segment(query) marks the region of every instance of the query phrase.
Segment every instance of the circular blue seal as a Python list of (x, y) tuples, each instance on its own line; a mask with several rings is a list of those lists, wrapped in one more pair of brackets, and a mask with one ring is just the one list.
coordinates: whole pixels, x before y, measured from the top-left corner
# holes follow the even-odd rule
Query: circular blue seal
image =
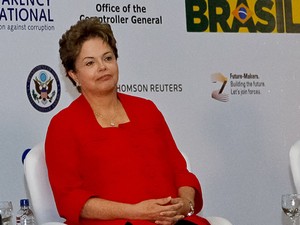
[(248, 14), (247, 9), (245, 7), (241, 7), (238, 12), (239, 16), (242, 20), (245, 20), (247, 18)]
[(28, 98), (32, 106), (37, 110), (41, 112), (48, 112), (54, 109), (58, 103), (60, 98), (61, 93), (61, 89), (60, 82), (57, 75), (54, 70), (50, 67), (46, 65), (39, 65), (33, 68), (28, 77), (26, 85), (26, 89)]

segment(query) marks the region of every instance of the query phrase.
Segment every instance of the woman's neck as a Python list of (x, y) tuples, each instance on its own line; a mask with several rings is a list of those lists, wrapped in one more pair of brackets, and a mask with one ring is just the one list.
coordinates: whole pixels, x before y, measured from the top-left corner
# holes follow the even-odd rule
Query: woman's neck
[(115, 111), (117, 106), (119, 102), (117, 94), (117, 92), (115, 91), (108, 94), (95, 95), (91, 96), (92, 95), (85, 95), (83, 92), (83, 94), (89, 103), (94, 112), (100, 113), (103, 114), (110, 114), (110, 113)]
[(117, 93), (118, 92), (115, 92), (108, 95), (100, 95), (91, 97), (87, 97), (84, 95), (89, 103), (98, 122), (102, 127), (118, 127), (119, 124), (124, 122), (128, 122), (129, 120), (118, 98)]

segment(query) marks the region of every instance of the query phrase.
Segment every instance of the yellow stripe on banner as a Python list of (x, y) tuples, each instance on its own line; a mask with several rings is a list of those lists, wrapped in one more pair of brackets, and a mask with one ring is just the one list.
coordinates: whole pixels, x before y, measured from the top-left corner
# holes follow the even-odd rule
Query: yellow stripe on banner
[(293, 23), (298, 24), (300, 24), (300, 0), (292, 0), (292, 7), (293, 19)]

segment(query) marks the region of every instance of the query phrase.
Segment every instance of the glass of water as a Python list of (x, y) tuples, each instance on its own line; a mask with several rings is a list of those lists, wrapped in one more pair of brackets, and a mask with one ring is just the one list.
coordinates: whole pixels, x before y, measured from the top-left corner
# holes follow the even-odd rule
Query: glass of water
[(286, 195), (282, 195), (281, 203), (282, 207), (283, 210), (286, 215), (290, 217), (290, 218), (293, 222), (293, 225), (296, 225), (296, 221), (298, 217), (299, 219), (300, 213), (300, 194), (284, 194)]
[(12, 215), (13, 209), (12, 202), (10, 201), (0, 201), (0, 212), (2, 223), (2, 225), (10, 225), (14, 224), (12, 222)]

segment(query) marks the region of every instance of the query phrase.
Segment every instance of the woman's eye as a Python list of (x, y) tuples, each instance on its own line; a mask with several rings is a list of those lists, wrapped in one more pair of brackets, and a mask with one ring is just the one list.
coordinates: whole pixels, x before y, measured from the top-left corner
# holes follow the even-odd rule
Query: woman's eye
[(105, 61), (109, 61), (108, 62), (113, 60), (114, 58), (114, 57), (110, 55), (108, 57), (107, 55), (104, 59)]
[(93, 65), (94, 62), (92, 61), (88, 61), (86, 64), (86, 66), (90, 66)]

